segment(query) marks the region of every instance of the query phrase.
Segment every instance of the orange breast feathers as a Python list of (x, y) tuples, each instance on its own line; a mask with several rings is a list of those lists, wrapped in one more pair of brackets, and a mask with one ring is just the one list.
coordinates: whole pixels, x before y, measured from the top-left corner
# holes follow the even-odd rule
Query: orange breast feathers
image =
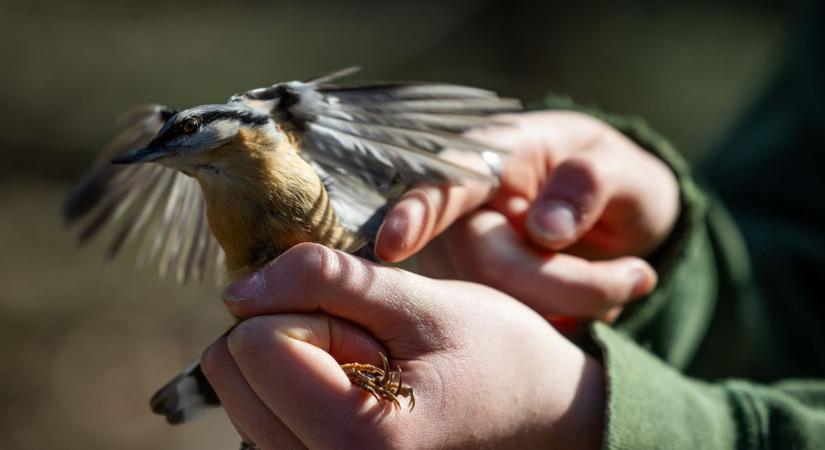
[(314, 242), (344, 250), (352, 250), (359, 242), (358, 236), (342, 228), (329, 200), (325, 187), (312, 167), (299, 156), (295, 140), (283, 133), (275, 135), (249, 130), (241, 130), (237, 137), (206, 155), (202, 169), (192, 174), (198, 179), (205, 195), (209, 226), (225, 253), (230, 279), (238, 279), (256, 270), (289, 248), (301, 242)]

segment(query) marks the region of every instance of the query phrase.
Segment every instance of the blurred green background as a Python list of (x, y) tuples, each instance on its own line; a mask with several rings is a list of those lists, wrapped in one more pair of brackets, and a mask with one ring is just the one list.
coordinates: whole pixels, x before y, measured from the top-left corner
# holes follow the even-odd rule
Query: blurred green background
[(155, 389), (188, 363), (231, 322), (220, 303), (219, 288), (210, 284), (180, 287), (170, 280), (158, 280), (153, 271), (134, 271), (129, 256), (105, 265), (100, 244), (77, 251), (72, 233), (63, 228), (57, 212), (67, 188), (113, 134), (116, 114), (134, 104), (153, 101), (180, 107), (224, 100), (229, 94), (283, 80), (300, 79), (357, 63), (366, 68), (360, 78), (437, 80), (478, 85), (531, 102), (552, 91), (613, 112), (642, 115), (693, 159), (703, 156), (773, 74), (794, 31), (800, 5), (767, 1), (721, 2), (618, 1), (606, 6), (586, 0), (571, 3), (469, 0), (464, 2), (422, 1), (407, 4), (372, 1), (331, 3), (243, 1), (236, 2), (88, 0), (75, 2), (0, 0), (0, 149), (5, 160), (0, 165), (0, 388), (0, 449), (235, 449), (238, 439), (221, 411), (187, 427), (171, 428), (148, 410), (148, 399)]

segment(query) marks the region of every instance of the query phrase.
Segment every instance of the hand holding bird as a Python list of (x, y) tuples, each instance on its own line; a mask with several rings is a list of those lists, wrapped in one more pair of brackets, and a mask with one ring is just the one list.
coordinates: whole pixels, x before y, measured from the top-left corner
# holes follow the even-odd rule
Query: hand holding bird
[[(600, 446), (605, 394), (602, 365), (555, 331), (539, 315), (508, 295), (478, 284), (452, 280), (434, 280), (391, 267), (385, 267), (315, 244), (300, 244), (254, 275), (228, 287), (226, 305), (235, 316), (245, 319), (237, 328), (211, 345), (202, 357), (204, 369), (243, 439), (261, 449), (302, 448), (533, 448), (594, 449)], [(416, 409), (396, 408), (389, 402), (376, 402), (337, 368), (341, 362), (359, 360), (381, 366), (380, 353), (391, 354), (403, 371), (404, 382), (415, 387)], [(399, 399), (407, 407), (410, 398)]]

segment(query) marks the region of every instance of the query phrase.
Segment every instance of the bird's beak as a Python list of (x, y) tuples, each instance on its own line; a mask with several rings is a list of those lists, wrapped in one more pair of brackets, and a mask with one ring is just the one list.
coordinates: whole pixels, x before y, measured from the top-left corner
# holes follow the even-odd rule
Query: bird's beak
[(135, 150), (117, 157), (111, 160), (111, 163), (116, 164), (128, 164), (150, 162), (173, 154), (173, 150), (165, 147), (155, 147), (151, 148), (146, 148)]

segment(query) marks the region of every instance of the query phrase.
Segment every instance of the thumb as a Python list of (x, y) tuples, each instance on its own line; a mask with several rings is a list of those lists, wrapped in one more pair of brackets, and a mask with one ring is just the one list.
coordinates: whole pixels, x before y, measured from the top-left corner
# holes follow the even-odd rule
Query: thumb
[(553, 171), (535, 199), (527, 216), (526, 225), (528, 235), (538, 245), (549, 250), (560, 250), (572, 244), (593, 227), (606, 207), (611, 192), (598, 162), (591, 158), (581, 157), (574, 157), (563, 162)]

